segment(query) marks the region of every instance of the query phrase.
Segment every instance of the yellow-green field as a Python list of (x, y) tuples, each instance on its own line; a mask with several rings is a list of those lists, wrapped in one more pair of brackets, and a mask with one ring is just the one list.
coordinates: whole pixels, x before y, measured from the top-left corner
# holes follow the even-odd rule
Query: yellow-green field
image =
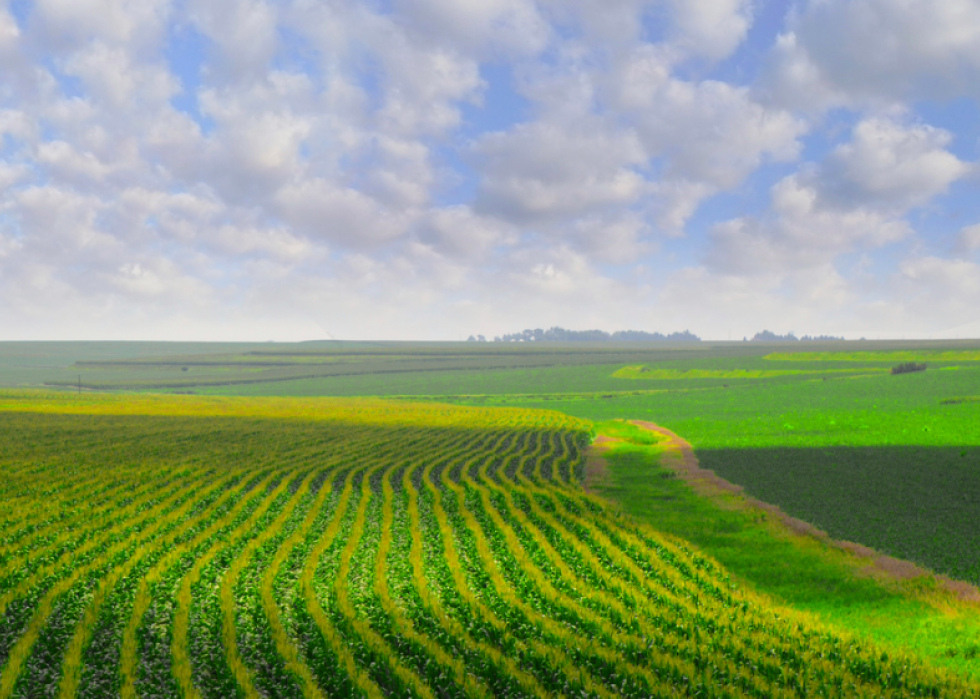
[(819, 369), (703, 369), (698, 368), (684, 369), (659, 369), (645, 365), (624, 367), (614, 372), (612, 377), (627, 379), (662, 380), (711, 379), (760, 379), (782, 377), (795, 377), (821, 375), (841, 375), (870, 374), (888, 370), (875, 368), (853, 369), (835, 369), (831, 370)]
[(780, 607), (740, 588), (716, 562), (686, 544), (622, 516), (580, 488), (591, 423), (551, 411), (343, 399), (253, 399), (46, 394), (22, 391), (0, 393), (0, 697), (618, 697), (977, 696), (979, 688), (962, 678), (821, 627), (814, 618)]

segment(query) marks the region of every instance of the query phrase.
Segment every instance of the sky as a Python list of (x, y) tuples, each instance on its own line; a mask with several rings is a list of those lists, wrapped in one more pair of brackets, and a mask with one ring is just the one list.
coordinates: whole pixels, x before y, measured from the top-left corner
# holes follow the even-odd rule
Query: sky
[(339, 0), (0, 0), (0, 340), (61, 339), (293, 341), (319, 339), (451, 340), (547, 327), (691, 331), (706, 339), (741, 339), (762, 330), (875, 338), (980, 337), (980, 2), (971, 0)]

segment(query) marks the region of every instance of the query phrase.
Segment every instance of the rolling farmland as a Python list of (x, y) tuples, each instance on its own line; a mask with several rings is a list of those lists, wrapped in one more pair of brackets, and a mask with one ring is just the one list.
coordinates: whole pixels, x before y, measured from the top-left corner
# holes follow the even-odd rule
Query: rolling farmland
[(219, 399), (2, 392), (0, 398), (3, 488), (0, 537), (0, 697), (197, 697), (770, 696), (976, 696), (977, 688), (957, 677), (842, 635), (741, 589), (718, 564), (680, 541), (624, 518), (578, 487), (591, 424), (559, 413), (537, 410), (472, 408), (375, 400)]

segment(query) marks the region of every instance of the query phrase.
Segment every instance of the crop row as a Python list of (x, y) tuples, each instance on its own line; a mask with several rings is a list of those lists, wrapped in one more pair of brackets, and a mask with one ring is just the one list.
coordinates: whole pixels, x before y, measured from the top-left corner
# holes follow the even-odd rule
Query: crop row
[[(976, 696), (964, 681), (829, 631), (737, 588), (719, 566), (681, 543), (623, 518), (578, 487), (589, 425), (553, 412), (325, 401), (320, 414), (251, 415), (247, 406), (116, 416), (73, 410), (5, 413), (0, 438), (14, 440), (14, 448), (3, 456), (1, 490), (12, 494), (0, 511), (0, 697), (419, 697), (633, 697)], [(64, 469), (66, 435), (80, 436), (86, 450), (78, 468)]]

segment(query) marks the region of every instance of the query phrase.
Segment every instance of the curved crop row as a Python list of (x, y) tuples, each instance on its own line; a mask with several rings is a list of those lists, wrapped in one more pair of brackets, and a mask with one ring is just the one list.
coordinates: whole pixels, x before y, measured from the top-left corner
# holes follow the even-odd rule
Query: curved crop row
[(721, 567), (683, 544), (614, 514), (579, 487), (590, 424), (547, 411), (466, 408), (369, 400), (265, 401), (92, 396), (87, 400), (40, 395), (3, 403), (0, 440), (9, 445), (0, 462), (0, 697), (368, 698), (639, 697), (977, 696), (977, 688), (956, 677), (818, 627), (810, 619), (772, 606), (735, 586)]

